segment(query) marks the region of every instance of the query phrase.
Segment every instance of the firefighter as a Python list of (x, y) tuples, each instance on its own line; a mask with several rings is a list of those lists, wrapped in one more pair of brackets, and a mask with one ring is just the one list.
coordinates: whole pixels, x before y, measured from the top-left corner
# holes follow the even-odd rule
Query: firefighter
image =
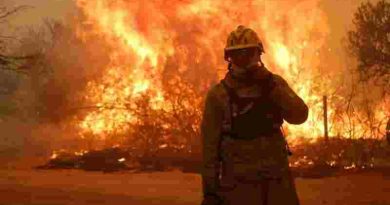
[(308, 115), (308, 107), (300, 97), (293, 91), (282, 77), (267, 70), (261, 60), (261, 55), (264, 51), (262, 43), (254, 30), (240, 25), (236, 30), (229, 35), (225, 52), (225, 59), (229, 64), (227, 74), (221, 82), (211, 87), (207, 94), (201, 125), (203, 162), (202, 171), (203, 199), (202, 205), (298, 205), (299, 202), (293, 179), (289, 170), (288, 161), (289, 150), (281, 129), (282, 123), (286, 121), (291, 124), (300, 124), (306, 122)]

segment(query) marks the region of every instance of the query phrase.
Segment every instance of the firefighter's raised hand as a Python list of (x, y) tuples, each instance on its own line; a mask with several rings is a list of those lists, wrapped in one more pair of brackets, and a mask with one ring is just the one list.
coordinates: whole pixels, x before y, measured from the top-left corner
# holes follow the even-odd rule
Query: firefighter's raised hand
[(281, 107), (283, 117), (288, 123), (293, 124), (302, 124), (307, 120), (308, 116), (308, 107), (300, 97), (293, 91), (285, 80), (281, 76), (275, 75), (274, 76), (275, 87), (272, 91), (270, 95), (271, 99)]

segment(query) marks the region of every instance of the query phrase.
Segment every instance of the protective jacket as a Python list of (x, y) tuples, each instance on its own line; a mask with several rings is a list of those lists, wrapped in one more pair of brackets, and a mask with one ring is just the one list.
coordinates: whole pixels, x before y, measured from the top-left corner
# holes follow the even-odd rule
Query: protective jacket
[(252, 205), (295, 205), (299, 204), (294, 183), (289, 170), (287, 155), (286, 142), (279, 128), (284, 121), (293, 124), (300, 124), (306, 121), (308, 114), (308, 108), (301, 98), (291, 89), (283, 78), (268, 71), (263, 66), (255, 78), (258, 83), (242, 83), (234, 79), (229, 71), (222, 82), (211, 88), (207, 94), (201, 127), (203, 150), (203, 161), (202, 178), (204, 197), (215, 196), (222, 199), (223, 204), (236, 205), (241, 204)]

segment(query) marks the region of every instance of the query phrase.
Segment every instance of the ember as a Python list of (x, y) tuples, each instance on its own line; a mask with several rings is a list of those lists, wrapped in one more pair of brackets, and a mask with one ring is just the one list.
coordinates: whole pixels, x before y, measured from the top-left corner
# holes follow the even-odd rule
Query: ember
[(199, 170), (200, 161), (199, 156), (196, 156), (182, 150), (169, 147), (162, 148), (151, 155), (144, 155), (138, 156), (136, 150), (130, 148), (118, 147), (111, 148), (100, 150), (91, 150), (80, 155), (78, 151), (73, 153), (63, 150), (54, 152), (52, 157), (47, 164), (36, 167), (39, 169), (80, 169), (88, 171), (100, 171), (109, 172), (125, 170), (142, 171), (165, 171), (174, 169), (178, 169), (187, 172), (198, 172)]
[[(365, 140), (351, 140), (339, 138), (333, 138), (329, 141), (320, 140), (314, 143), (307, 141), (300, 142), (300, 145), (293, 148), (293, 155), (290, 159), (290, 165), (296, 177), (304, 177), (315, 178), (329, 176), (333, 176), (347, 173), (376, 170), (384, 173), (389, 171), (390, 163), (388, 157), (390, 154), (390, 147), (383, 141), (369, 139)], [(123, 170), (142, 171), (166, 171), (174, 169), (195, 173), (199, 172), (201, 160), (199, 156), (189, 153), (182, 149), (166, 146), (162, 146), (158, 151), (147, 155), (137, 155), (137, 150), (122, 147), (118, 147), (95, 151), (91, 151), (82, 155), (76, 153), (69, 153), (64, 150), (53, 153), (56, 157), (51, 159), (46, 165), (37, 167), (43, 169), (81, 169), (91, 171), (119, 171)]]
[(130, 168), (125, 164), (125, 158), (129, 158), (129, 153), (124, 149), (114, 148), (109, 149), (101, 150), (98, 151), (92, 150), (88, 152), (79, 152), (71, 153), (64, 150), (54, 153), (52, 159), (45, 165), (36, 167), (42, 169), (77, 169), (75, 168), (91, 171), (113, 171), (126, 170)]

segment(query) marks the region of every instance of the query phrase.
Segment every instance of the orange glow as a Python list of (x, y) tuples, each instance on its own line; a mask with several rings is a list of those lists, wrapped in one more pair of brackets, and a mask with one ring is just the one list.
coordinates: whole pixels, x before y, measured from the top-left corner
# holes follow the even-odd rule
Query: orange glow
[[(322, 95), (329, 95), (336, 87), (331, 78), (323, 78), (320, 83), (314, 79), (320, 74), (319, 67), (321, 63), (319, 57), (321, 49), (325, 48), (329, 32), (326, 16), (320, 8), (318, 0), (306, 1), (302, 0), (282, 1), (247, 0), (240, 1), (226, 0), (173, 0), (168, 2), (160, 0), (140, 1), (76, 0), (76, 4), (85, 17), (85, 22), (80, 23), (91, 25), (87, 29), (79, 28), (78, 35), (83, 38), (97, 34), (102, 35), (110, 47), (115, 48), (109, 55), (110, 61), (101, 78), (89, 81), (85, 94), (85, 101), (99, 108), (88, 113), (79, 124), (81, 136), (92, 134), (104, 140), (107, 135), (125, 133), (137, 119), (128, 109), (136, 106), (133, 102), (145, 93), (150, 96), (153, 109), (169, 109), (163, 87), (164, 70), (174, 66), (176, 75), (183, 74), (189, 79), (195, 81), (197, 77), (206, 79), (212, 69), (217, 78), (222, 78), (226, 70), (226, 65), (223, 61), (223, 49), (228, 33), (242, 23), (258, 31), (265, 46), (266, 53), (263, 58), (267, 67), (272, 71), (284, 77), (298, 94), (309, 104), (310, 109), (309, 120), (301, 126), (285, 126), (289, 137), (302, 136), (314, 139), (323, 135), (323, 116)], [(335, 106), (329, 102), (330, 136), (347, 135), (347, 130), (332, 119), (336, 116)], [(364, 132), (369, 126), (358, 122), (354, 117), (357, 132)], [(378, 108), (375, 117), (386, 117), (385, 111)], [(195, 69), (200, 69), (198, 73), (190, 73)], [(332, 96), (337, 99), (343, 96)]]

